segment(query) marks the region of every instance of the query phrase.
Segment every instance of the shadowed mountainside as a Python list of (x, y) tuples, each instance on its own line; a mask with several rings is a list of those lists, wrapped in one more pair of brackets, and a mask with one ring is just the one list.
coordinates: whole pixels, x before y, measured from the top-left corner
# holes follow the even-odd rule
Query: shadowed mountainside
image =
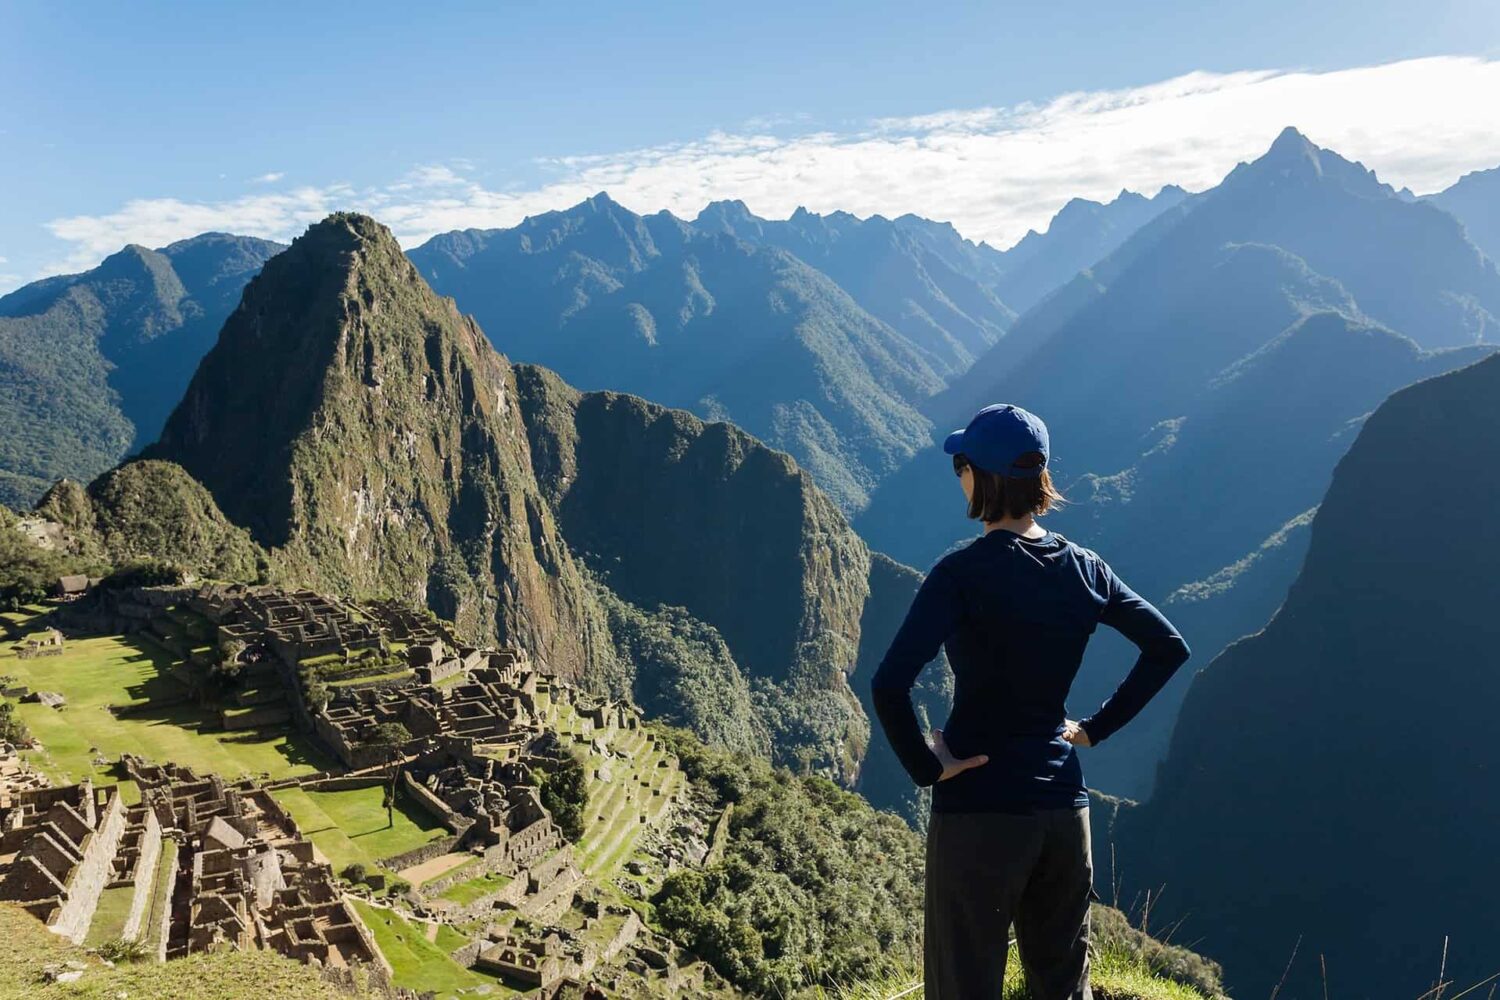
[(1500, 763), (1487, 722), (1500, 693), (1493, 611), (1500, 599), (1492, 566), (1500, 554), (1500, 534), (1491, 508), (1500, 483), (1500, 437), (1477, 431), (1500, 423), (1500, 357), (1412, 385), (1394, 394), (1371, 416), (1339, 465), (1313, 524), (1307, 560), (1284, 605), (1263, 631), (1231, 646), (1193, 680), (1154, 796), (1145, 806), (1122, 813), (1117, 831), (1121, 875), (1132, 889), (1166, 885), (1152, 921), (1189, 917), (1184, 931), (1226, 966), (1234, 991), (1262, 996), (1275, 985), (1297, 940), (1302, 943), (1285, 991), (1290, 996), (1320, 995), (1318, 955), (1326, 955), (1331, 989), (1346, 995), (1417, 996), (1433, 982), (1448, 935), (1447, 971), (1459, 989), (1495, 972), (1493, 943), (1500, 932), (1500, 909), (1484, 873), (1494, 869), (1490, 832), (1500, 823), (1500, 807), (1488, 792)]

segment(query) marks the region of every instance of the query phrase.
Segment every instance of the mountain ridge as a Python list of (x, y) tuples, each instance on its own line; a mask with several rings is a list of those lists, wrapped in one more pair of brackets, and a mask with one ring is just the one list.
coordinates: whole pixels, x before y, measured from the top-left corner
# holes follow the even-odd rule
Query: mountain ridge
[(240, 286), (280, 245), (247, 237), (207, 234), (154, 250), (134, 244), (121, 249), (90, 271), (44, 279), (0, 297), (0, 501), (27, 508), (59, 477), (87, 481), (153, 439), (237, 298)]

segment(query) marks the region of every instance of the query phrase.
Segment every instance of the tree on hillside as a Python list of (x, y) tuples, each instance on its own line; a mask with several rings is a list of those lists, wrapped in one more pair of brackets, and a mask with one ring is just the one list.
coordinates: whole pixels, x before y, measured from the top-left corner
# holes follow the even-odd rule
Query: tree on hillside
[(588, 800), (588, 777), (583, 761), (570, 751), (551, 772), (532, 772), (532, 779), (539, 785), (541, 801), (563, 833), (571, 841), (577, 842), (583, 837), (585, 823), (584, 818)]
[(398, 722), (386, 722), (374, 727), (366, 741), (367, 745), (380, 749), (388, 768), (389, 782), (386, 787), (384, 801), (388, 816), (388, 828), (393, 826), (394, 822), (393, 816), (396, 793), (396, 782), (399, 770), (395, 763), (405, 745), (412, 740), (412, 735), (405, 725)]
[(331, 692), (325, 683), (313, 675), (305, 683), (305, 703), (308, 710), (314, 713), (321, 711), (326, 707), (331, 697)]

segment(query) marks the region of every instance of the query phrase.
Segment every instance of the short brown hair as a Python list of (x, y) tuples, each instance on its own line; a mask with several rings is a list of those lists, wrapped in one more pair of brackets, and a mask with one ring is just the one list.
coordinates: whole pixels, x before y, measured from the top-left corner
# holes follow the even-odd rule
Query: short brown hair
[[(1028, 515), (1039, 516), (1065, 503), (1065, 498), (1054, 486), (1048, 470), (1043, 468), (1037, 477), (1007, 477), (980, 469), (961, 455), (955, 455), (955, 467), (967, 465), (973, 478), (973, 486), (967, 516), (988, 523), (1007, 517), (1018, 520)], [(1045, 461), (1040, 452), (1034, 452), (1022, 457), (1016, 464), (1022, 468), (1034, 468)]]

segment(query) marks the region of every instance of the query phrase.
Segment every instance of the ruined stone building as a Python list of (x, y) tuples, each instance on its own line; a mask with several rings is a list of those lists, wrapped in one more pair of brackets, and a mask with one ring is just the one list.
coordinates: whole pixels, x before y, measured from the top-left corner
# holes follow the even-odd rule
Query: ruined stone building
[(156, 766), (128, 757), (124, 765), (142, 789), (143, 800), (181, 842), (171, 906), (160, 951), (166, 959), (221, 947), (271, 949), (298, 960), (336, 969), (381, 962), (372, 938), (344, 904), (328, 864), (318, 860), (312, 843), (303, 838), (291, 816), (268, 793), (247, 781), (230, 784), (215, 776), (199, 777), (189, 769), (174, 765)]
[[(497, 651), (461, 648), (457, 657), (443, 657), (440, 643), (419, 645), (408, 651), (418, 673), (401, 684), (341, 690), (313, 717), (314, 733), (349, 768), (363, 768), (382, 762), (386, 750), (369, 745), (371, 734), (383, 723), (401, 723), (417, 742), (445, 735), (500, 750), (518, 748), (543, 730), (537, 718), (537, 691), (547, 689), (549, 681), (531, 668), (522, 651), (512, 649)], [(432, 676), (444, 681), (457, 675), (462, 678), (448, 685), (425, 679)]]
[(43, 788), (17, 792), (0, 811), (0, 899), (19, 903), (56, 933), (78, 943), (86, 934), (100, 895), (114, 877), (116, 852), (127, 827), (125, 806), (114, 788), (95, 789), (89, 782), (62, 788)]

